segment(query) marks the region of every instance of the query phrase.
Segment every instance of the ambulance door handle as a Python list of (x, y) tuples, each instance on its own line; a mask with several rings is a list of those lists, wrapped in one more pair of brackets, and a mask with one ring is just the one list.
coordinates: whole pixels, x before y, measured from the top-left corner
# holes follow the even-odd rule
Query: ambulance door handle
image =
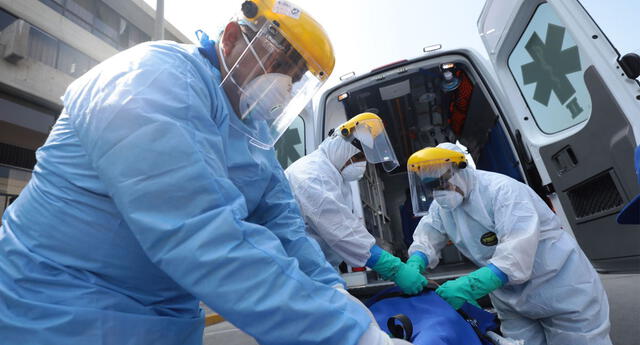
[(560, 175), (562, 175), (573, 169), (578, 165), (578, 161), (576, 156), (573, 150), (570, 146), (566, 146), (551, 157), (556, 169)]

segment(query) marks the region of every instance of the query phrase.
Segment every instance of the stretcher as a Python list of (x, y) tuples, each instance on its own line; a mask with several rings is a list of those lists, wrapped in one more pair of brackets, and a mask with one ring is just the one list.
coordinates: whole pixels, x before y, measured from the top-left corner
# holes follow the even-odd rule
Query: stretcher
[[(494, 314), (467, 303), (462, 308), (456, 312), (430, 288), (415, 296), (404, 295), (397, 286), (383, 290), (364, 303), (371, 311), (382, 329), (395, 338), (400, 338), (411, 342), (415, 345), (451, 345), (455, 344), (476, 345), (525, 345), (523, 341), (504, 338), (497, 333), (498, 325)], [(217, 324), (226, 321), (218, 314), (212, 313), (205, 316), (205, 327)]]
[(436, 294), (433, 289), (426, 289), (421, 294), (414, 296), (404, 295), (397, 286), (384, 290), (367, 300), (365, 304), (370, 309), (379, 325), (382, 329), (394, 337), (404, 339), (416, 345), (455, 345), (459, 344), (472, 345), (524, 345), (524, 341), (505, 338), (499, 335), (497, 318), (494, 314), (467, 303), (460, 310), (456, 311), (445, 301)]

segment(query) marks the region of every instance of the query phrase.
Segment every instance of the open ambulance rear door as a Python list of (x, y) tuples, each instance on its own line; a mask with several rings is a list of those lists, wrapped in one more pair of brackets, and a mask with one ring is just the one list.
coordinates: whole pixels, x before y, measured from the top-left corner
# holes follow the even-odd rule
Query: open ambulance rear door
[(554, 203), (557, 212), (564, 212), (581, 247), (599, 270), (640, 268), (640, 225), (617, 225), (616, 217), (621, 208), (640, 191), (634, 168), (634, 150), (640, 137), (640, 83), (629, 77), (632, 73), (603, 33), (577, 0), (488, 0), (478, 22), (478, 28), (505, 95), (505, 116), (509, 118), (511, 134), (526, 157), (524, 164), (534, 164), (540, 175), (545, 189)]

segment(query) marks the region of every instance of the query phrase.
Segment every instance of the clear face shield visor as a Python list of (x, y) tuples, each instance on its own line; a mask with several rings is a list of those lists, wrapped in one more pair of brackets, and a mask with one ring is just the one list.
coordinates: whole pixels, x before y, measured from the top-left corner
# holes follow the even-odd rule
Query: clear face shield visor
[(385, 171), (389, 172), (399, 166), (397, 159), (383, 124), (381, 120), (377, 119), (367, 119), (359, 121), (354, 130), (352, 143), (364, 152), (367, 161), (373, 164), (381, 163)]
[(455, 168), (450, 161), (445, 163), (432, 164), (426, 165), (410, 166), (408, 170), (409, 184), (414, 216), (424, 216), (428, 212), (430, 204), (433, 200), (433, 195), (435, 191), (455, 191), (462, 192), (456, 185), (451, 183), (451, 180), (459, 173), (459, 169)]
[(291, 45), (277, 25), (267, 21), (256, 31), (240, 21), (241, 33), (247, 47), (233, 66), (228, 66), (223, 56), (220, 64), (228, 73), (220, 85), (227, 93), (235, 96), (230, 98), (240, 121), (231, 121), (231, 125), (250, 137), (252, 144), (267, 149), (272, 147), (278, 139), (301, 112), (324, 82), (309, 71), (308, 64), (315, 62), (303, 59), (299, 52)]

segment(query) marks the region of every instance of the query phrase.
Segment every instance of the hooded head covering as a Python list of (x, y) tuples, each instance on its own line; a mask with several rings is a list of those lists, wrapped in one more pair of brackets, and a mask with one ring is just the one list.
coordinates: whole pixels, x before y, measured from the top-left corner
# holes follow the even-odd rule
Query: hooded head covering
[(329, 136), (321, 143), (319, 147), (324, 153), (328, 158), (337, 170), (340, 171), (345, 164), (349, 159), (361, 151), (356, 147), (346, 140), (340, 136), (335, 134)]
[[(468, 164), (467, 164), (466, 168), (458, 170), (458, 171), (448, 182), (456, 186), (462, 190), (465, 198), (467, 198), (472, 188), (473, 178), (473, 173), (474, 169)], [(465, 150), (455, 144), (448, 142), (444, 142), (436, 146), (439, 148), (446, 149), (466, 154)]]

